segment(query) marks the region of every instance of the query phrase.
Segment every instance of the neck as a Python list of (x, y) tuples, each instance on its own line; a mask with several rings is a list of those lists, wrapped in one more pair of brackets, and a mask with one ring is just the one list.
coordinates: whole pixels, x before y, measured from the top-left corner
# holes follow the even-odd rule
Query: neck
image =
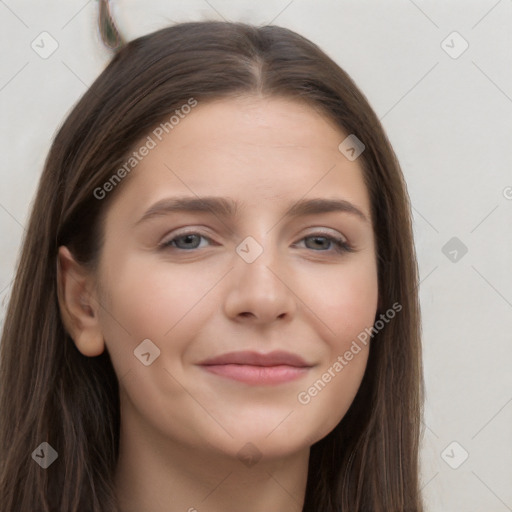
[(209, 512), (260, 512), (264, 510), (278, 510), (282, 512), (300, 512), (303, 506), (308, 472), (309, 447), (284, 457), (270, 459), (263, 457), (252, 466), (243, 462), (237, 457), (210, 449), (201, 450), (183, 443), (177, 443), (153, 431), (149, 433), (133, 418), (129, 418), (130, 429), (124, 428), (125, 422), (121, 424), (119, 456), (115, 477), (115, 486), (121, 512)]

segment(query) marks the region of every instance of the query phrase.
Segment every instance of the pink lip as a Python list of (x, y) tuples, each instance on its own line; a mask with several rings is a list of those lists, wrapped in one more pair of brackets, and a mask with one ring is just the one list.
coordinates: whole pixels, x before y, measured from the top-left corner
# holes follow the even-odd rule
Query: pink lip
[(292, 381), (306, 374), (312, 366), (297, 355), (281, 351), (276, 351), (266, 354), (246, 351), (244, 352), (230, 352), (201, 362), (200, 366), (210, 373), (250, 384), (277, 384)]

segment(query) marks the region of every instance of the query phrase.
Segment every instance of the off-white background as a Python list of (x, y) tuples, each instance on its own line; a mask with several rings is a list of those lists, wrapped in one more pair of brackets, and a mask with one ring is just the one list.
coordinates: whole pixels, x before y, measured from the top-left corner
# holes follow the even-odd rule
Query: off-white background
[[(414, 211), (414, 225), (421, 277), (420, 291), (423, 317), (424, 368), (427, 389), (425, 431), (422, 448), (422, 480), (428, 512), (512, 512), (512, 164), (512, 4), (511, 0), (447, 1), (266, 0), (261, 2), (224, 0), (118, 0), (112, 11), (128, 40), (175, 22), (222, 18), (262, 24), (272, 22), (295, 30), (317, 43), (353, 77), (381, 119), (403, 167)], [(27, 215), (52, 137), (68, 112), (110, 59), (101, 44), (96, 30), (97, 0), (50, 1), (0, 0), (1, 67), (0, 72), (1, 131), (0, 200), (0, 295), (2, 319)], [(60, 44), (54, 54), (43, 60), (30, 45), (45, 30)], [(457, 58), (450, 57), (440, 44), (455, 30), (469, 43), (469, 48)], [(462, 41), (452, 36), (445, 43), (454, 55), (462, 48)], [(442, 248), (454, 236), (469, 249), (462, 257), (461, 246)], [(470, 455), (457, 469), (453, 469), (463, 458), (465, 451)]]

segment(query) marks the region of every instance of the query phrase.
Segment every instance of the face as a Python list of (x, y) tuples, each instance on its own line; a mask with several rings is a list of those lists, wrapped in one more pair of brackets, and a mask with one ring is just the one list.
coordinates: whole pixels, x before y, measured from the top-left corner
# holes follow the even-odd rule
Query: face
[(249, 441), (268, 457), (281, 456), (306, 448), (330, 432), (343, 417), (354, 398), (366, 368), (369, 346), (359, 342), (357, 336), (374, 323), (378, 297), (376, 260), (369, 199), (358, 160), (349, 161), (337, 148), (347, 135), (311, 107), (292, 100), (246, 97), (199, 104), (164, 137), (135, 167), (109, 207), (105, 220), (105, 241), (97, 274), (101, 293), (100, 328), (120, 383), (122, 420), (151, 435), (157, 435), (182, 446), (234, 455)]

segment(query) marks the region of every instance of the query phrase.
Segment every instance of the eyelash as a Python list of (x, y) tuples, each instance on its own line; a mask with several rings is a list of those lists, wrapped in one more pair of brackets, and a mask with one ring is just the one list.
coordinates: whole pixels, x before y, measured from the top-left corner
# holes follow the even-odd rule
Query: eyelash
[[(335, 247), (334, 252), (339, 253), (354, 252), (355, 250), (350, 244), (341, 238), (320, 231), (308, 235), (299, 240), (300, 241), (310, 238), (323, 238), (333, 243)], [(191, 235), (198, 235), (211, 243), (213, 240), (199, 232), (193, 231), (188, 231), (175, 236), (175, 237), (158, 245), (161, 250), (175, 250), (189, 252), (199, 249), (198, 248), (184, 249), (174, 247), (170, 245), (178, 239)], [(331, 250), (323, 250), (315, 251), (311, 248), (314, 252), (327, 253), (332, 252)]]

